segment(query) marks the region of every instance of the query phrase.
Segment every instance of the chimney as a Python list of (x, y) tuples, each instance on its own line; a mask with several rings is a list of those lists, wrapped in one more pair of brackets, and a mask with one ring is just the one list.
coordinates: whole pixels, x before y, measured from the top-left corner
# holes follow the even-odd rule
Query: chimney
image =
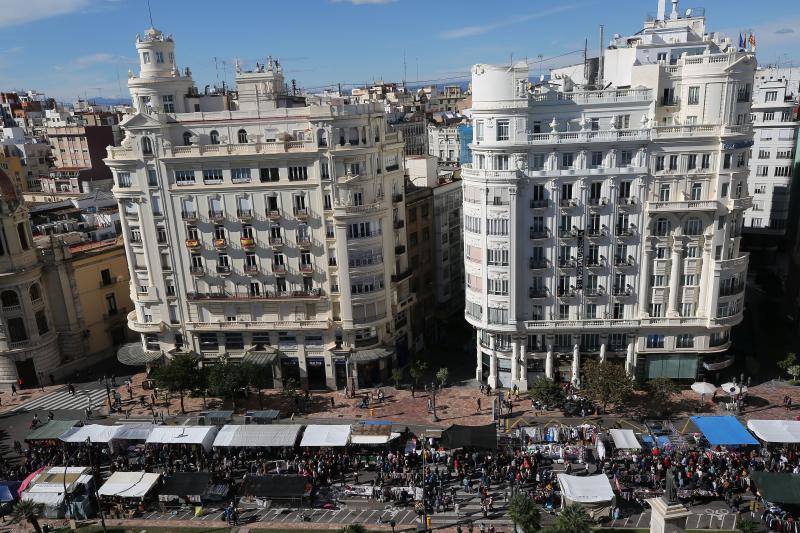
[(679, 0), (672, 0), (672, 11), (670, 17), (671, 20), (677, 20), (679, 17), (678, 10), (678, 6)]
[(657, 13), (656, 20), (661, 21), (665, 20), (666, 12), (666, 0), (658, 0), (658, 9)]

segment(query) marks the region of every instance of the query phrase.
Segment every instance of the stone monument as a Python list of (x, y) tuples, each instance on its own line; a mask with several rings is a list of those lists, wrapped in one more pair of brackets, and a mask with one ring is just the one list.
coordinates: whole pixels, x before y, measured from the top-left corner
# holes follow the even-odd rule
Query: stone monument
[(667, 473), (666, 478), (665, 494), (660, 498), (654, 498), (647, 500), (652, 510), (651, 514), (650, 533), (677, 533), (685, 531), (686, 518), (692, 513), (678, 501), (677, 492), (678, 487), (677, 478), (677, 468), (673, 465)]

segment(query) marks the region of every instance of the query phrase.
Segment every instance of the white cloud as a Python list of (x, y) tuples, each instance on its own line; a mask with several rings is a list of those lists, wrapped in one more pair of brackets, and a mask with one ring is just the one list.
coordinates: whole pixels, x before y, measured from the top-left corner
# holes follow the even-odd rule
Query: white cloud
[(106, 53), (94, 53), (77, 58), (74, 62), (75, 65), (79, 67), (86, 67), (94, 65), (109, 64), (136, 64), (136, 60), (128, 57)]
[(547, 16), (576, 9), (581, 6), (576, 4), (569, 4), (543, 10), (536, 13), (512, 16), (506, 19), (481, 25), (472, 25), (445, 31), (438, 36), (443, 39), (456, 39), (484, 34), (494, 30), (521, 23), (537, 19), (543, 18)]
[(11, 0), (0, 0), (0, 7), (2, 7), (2, 15), (0, 18), (0, 27), (9, 27), (24, 24), (43, 19), (64, 15), (78, 11), (89, 6), (92, 0), (25, 0), (24, 2)]

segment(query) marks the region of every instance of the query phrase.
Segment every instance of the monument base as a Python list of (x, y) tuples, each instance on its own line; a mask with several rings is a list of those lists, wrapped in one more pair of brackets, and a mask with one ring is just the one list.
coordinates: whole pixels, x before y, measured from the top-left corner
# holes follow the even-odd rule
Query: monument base
[(646, 500), (653, 510), (651, 511), (650, 533), (677, 533), (685, 531), (686, 518), (692, 513), (687, 508), (680, 504), (669, 504), (662, 498), (654, 498)]

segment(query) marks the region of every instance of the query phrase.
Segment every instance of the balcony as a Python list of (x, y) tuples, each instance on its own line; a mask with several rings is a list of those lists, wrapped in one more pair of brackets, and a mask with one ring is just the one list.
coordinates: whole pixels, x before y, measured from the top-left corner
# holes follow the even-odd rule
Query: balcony
[(636, 205), (636, 197), (619, 197), (617, 204), (620, 209), (630, 209)]
[(745, 210), (750, 209), (753, 205), (753, 198), (750, 196), (742, 198), (732, 198), (728, 200), (727, 204), (727, 208), (732, 211), (735, 210)]
[(653, 213), (672, 212), (701, 211), (716, 211), (718, 207), (718, 202), (714, 200), (690, 200), (686, 201), (652, 201), (647, 203), (647, 207), (648, 211)]
[(186, 239), (185, 243), (187, 248), (190, 250), (198, 250), (201, 246), (201, 244), (199, 240), (195, 239)]
[(585, 233), (588, 238), (599, 238), (607, 236), (608, 232), (606, 228), (588, 228)]
[(232, 271), (231, 267), (228, 265), (217, 265), (216, 270), (217, 273), (223, 275), (229, 275), (233, 272)]
[(561, 269), (574, 269), (578, 266), (575, 259), (560, 259), (558, 263), (558, 267)]
[(571, 229), (559, 228), (558, 233), (560, 239), (572, 239), (577, 237), (578, 233), (577, 229)]
[(306, 274), (312, 274), (314, 269), (313, 264), (307, 263), (301, 263), (299, 267), (299, 272)]
[(540, 133), (528, 133), (528, 144), (566, 144), (579, 143), (602, 142), (636, 141), (647, 140), (650, 138), (650, 130), (628, 129), (614, 130), (562, 132)]
[(530, 228), (529, 233), (530, 239), (534, 240), (538, 240), (547, 239), (549, 235), (548, 229), (538, 229)]
[(605, 289), (601, 287), (596, 288), (587, 288), (583, 290), (584, 296), (588, 298), (597, 298), (601, 297), (605, 295)]
[(391, 277), (391, 281), (395, 283), (398, 283), (410, 278), (412, 274), (411, 270), (410, 269), (406, 269), (406, 270), (398, 274), (393, 274)]
[(399, 230), (400, 229), (404, 228), (405, 224), (404, 225), (404, 220), (400, 219), (394, 221), (394, 228)]
[(309, 216), (309, 210), (306, 208), (295, 208), (294, 211), (294, 216), (299, 219), (304, 220), (308, 218)]
[(193, 158), (201, 156), (216, 157), (225, 157), (241, 155), (280, 154), (298, 152), (313, 152), (317, 150), (316, 144), (311, 140), (288, 141), (280, 140), (279, 141), (218, 144), (195, 144), (187, 146), (174, 145), (170, 148), (165, 148), (165, 158)]
[(589, 207), (595, 209), (605, 207), (608, 203), (608, 198), (603, 197), (599, 198), (589, 198), (588, 203)]
[(280, 291), (266, 291), (258, 294), (242, 293), (215, 292), (211, 293), (189, 292), (186, 296), (189, 301), (202, 301), (206, 300), (215, 301), (224, 301), (228, 300), (232, 301), (275, 300), (317, 299), (325, 296), (321, 289), (312, 289), (308, 290)]
[(205, 275), (205, 271), (204, 267), (200, 266), (191, 266), (190, 268), (190, 272), (192, 276), (200, 277), (201, 276)]
[(617, 286), (612, 287), (612, 295), (616, 297), (627, 297), (632, 295), (632, 291), (630, 286), (623, 287)]
[(730, 296), (737, 295), (741, 293), (745, 290), (745, 283), (740, 283), (735, 285), (724, 287), (720, 287), (719, 294), (720, 297), (725, 297)]
[(272, 266), (272, 272), (277, 275), (284, 275), (286, 272), (286, 266), (283, 264), (273, 263)]
[(382, 320), (386, 318), (387, 314), (384, 312), (378, 313), (368, 316), (358, 317), (353, 317), (353, 323), (363, 325)]
[(406, 250), (406, 247), (403, 245), (399, 245), (395, 246), (395, 255), (400, 255), (405, 254)]
[(248, 250), (253, 250), (256, 246), (256, 242), (254, 238), (248, 237), (241, 237), (240, 239), (240, 243), (243, 249)]
[(193, 222), (197, 221), (197, 212), (195, 211), (187, 211), (183, 210), (185, 211), (181, 211), (181, 216), (183, 220), (189, 222)]
[(620, 238), (627, 238), (635, 236), (636, 232), (634, 227), (617, 227), (615, 230), (615, 235)]
[(224, 212), (222, 211), (209, 210), (208, 214), (210, 220), (216, 222), (220, 222), (224, 220)]
[(564, 198), (559, 201), (560, 208), (572, 208), (577, 207), (578, 203), (578, 200), (574, 198)]
[(242, 221), (248, 221), (252, 220), (253, 216), (253, 211), (250, 209), (239, 209), (238, 211), (237, 209), (237, 214), (238, 218)]
[(594, 270), (598, 270), (606, 267), (606, 260), (603, 258), (596, 259), (591, 259), (587, 260), (586, 265), (588, 269)]
[(557, 296), (560, 298), (573, 298), (577, 296), (577, 291), (573, 288), (565, 288), (559, 287), (557, 290)]
[(614, 262), (615, 267), (622, 268), (632, 267), (635, 266), (635, 259), (630, 254), (627, 258), (619, 257), (615, 257)]
[(534, 270), (545, 269), (549, 267), (549, 261), (546, 259), (541, 259), (529, 258), (529, 268)]
[(269, 209), (266, 211), (266, 215), (269, 220), (274, 220), (272, 221), (278, 220), (281, 218), (281, 214), (279, 210), (275, 209)]
[(302, 249), (309, 249), (312, 245), (312, 241), (310, 237), (308, 236), (298, 236), (296, 241), (298, 246)]
[(530, 208), (533, 209), (540, 209), (547, 208), (549, 205), (549, 200), (545, 199), (541, 199), (543, 200), (531, 200), (530, 203)]
[(392, 195), (392, 203), (399, 203), (403, 201), (403, 194), (401, 193), (395, 193), (393, 194)]
[(270, 237), (269, 239), (269, 243), (271, 247), (276, 248), (282, 247), (284, 243), (282, 237)]
[(227, 239), (223, 238), (217, 238), (213, 240), (213, 245), (215, 249), (219, 250), (227, 248)]
[(256, 275), (259, 273), (259, 269), (258, 265), (252, 264), (247, 264), (245, 265), (244, 266), (244, 272), (249, 275)]
[(548, 292), (546, 288), (541, 288), (529, 287), (529, 298), (536, 299), (542, 299), (548, 297)]

